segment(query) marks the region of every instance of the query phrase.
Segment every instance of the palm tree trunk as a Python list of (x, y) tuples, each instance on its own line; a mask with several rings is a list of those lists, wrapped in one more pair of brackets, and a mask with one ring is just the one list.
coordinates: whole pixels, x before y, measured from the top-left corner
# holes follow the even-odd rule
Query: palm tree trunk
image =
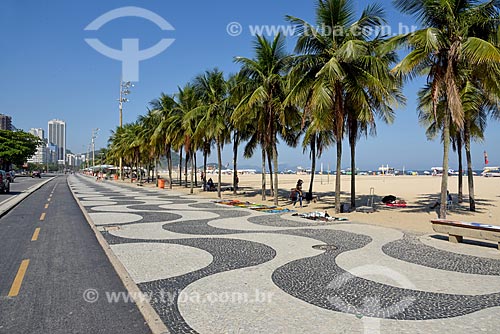
[(204, 157), (203, 156), (204, 161), (204, 165), (203, 169), (204, 173), (204, 179), (202, 181), (203, 185), (203, 189), (205, 192), (206, 188), (207, 170), (207, 160), (208, 152), (204, 147), (204, 153), (203, 151)]
[(476, 209), (475, 201), (474, 186), (474, 181), (472, 161), (471, 155), (470, 140), (470, 120), (466, 119), (465, 124), (464, 134), (465, 148), (467, 164), (467, 169), (469, 200), (469, 210), (475, 213)]
[(274, 205), (278, 206), (278, 186), (279, 188), (278, 179), (278, 153), (276, 145), (276, 143), (274, 143), (272, 148), (272, 152), (274, 168)]
[(335, 211), (336, 213), (340, 213), (340, 207), (341, 203), (340, 202), (341, 180), (341, 173), (342, 151), (342, 142), (341, 138), (337, 139), (336, 146), (337, 150), (336, 165), (336, 173), (335, 194)]
[(262, 197), (262, 201), (265, 201), (266, 199), (266, 151), (264, 147), (262, 147), (262, 157), (261, 155), (262, 161), (262, 194), (261, 192)]
[(274, 197), (274, 190), (273, 175), (272, 159), (273, 160), (272, 148), (271, 151), (267, 150), (267, 156), (269, 169), (270, 179), (270, 196), (273, 197)]
[(193, 194), (194, 190), (194, 163), (193, 152), (191, 152), (190, 157), (191, 164), (190, 187), (190, 194)]
[(312, 138), (310, 145), (311, 155), (311, 162), (312, 160), (311, 167), (311, 178), (308, 193), (309, 191), (310, 196), (312, 196), (314, 179), (315, 174), (316, 162), (316, 136), (315, 134)]
[(194, 183), (195, 181), (194, 186), (197, 187), (198, 187), (197, 178), (197, 165), (196, 152), (193, 153), (194, 171), (195, 171), (194, 176)]
[(186, 154), (184, 166), (185, 185), (186, 189), (188, 186), (188, 164), (190, 156), (189, 151), (187, 151)]
[(182, 146), (179, 153), (180, 158), (179, 165), (179, 177), (178, 175), (179, 182), (179, 186), (182, 186), (182, 161), (183, 163), (182, 154)]
[(446, 219), (447, 211), (447, 203), (448, 195), (447, 197), (448, 185), (448, 177), (449, 161), (450, 139), (450, 112), (448, 108), (446, 109), (444, 120), (443, 133), (443, 170), (441, 186), (440, 205), (439, 218)]
[(221, 145), (219, 141), (217, 143), (218, 165), (218, 184), (217, 188), (218, 194), (218, 198), (221, 198), (221, 176), (222, 164), (221, 149)]
[(158, 168), (157, 163), (157, 159), (155, 156), (154, 163), (153, 178), (153, 180), (156, 180), (156, 186), (158, 185), (157, 180), (157, 174)]
[(463, 200), (463, 173), (462, 152), (462, 146), (463, 146), (461, 133), (459, 132), (458, 131), (457, 143), (458, 163), (458, 174), (459, 172), (458, 179), (458, 201), (460, 204)]
[(169, 188), (172, 189), (172, 184), (173, 178), (172, 180), (173, 169), (173, 165), (171, 152), (171, 148), (169, 145), (166, 153), (167, 157), (167, 164), (169, 176)]
[(357, 135), (355, 131), (353, 131), (353, 129), (354, 125), (351, 126), (351, 130), (349, 133), (349, 140), (351, 160), (351, 188), (350, 195), (351, 199), (350, 200), (350, 205), (352, 211), (356, 206), (356, 158), (355, 154), (356, 150), (356, 139)]
[(237, 160), (238, 149), (239, 141), (239, 135), (237, 131), (236, 130), (234, 134), (233, 147), (233, 194), (237, 194), (238, 179)]

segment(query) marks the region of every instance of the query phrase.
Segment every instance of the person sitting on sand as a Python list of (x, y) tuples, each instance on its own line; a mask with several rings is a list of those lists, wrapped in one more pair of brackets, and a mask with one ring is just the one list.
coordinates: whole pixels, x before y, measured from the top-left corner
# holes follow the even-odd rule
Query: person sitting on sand
[[(433, 209), (441, 205), (440, 200), (439, 198), (432, 206), (429, 207), (432, 209)], [(448, 203), (452, 203), (453, 201), (453, 199), (450, 193), (449, 192), (448, 190), (447, 193), (447, 201)]]
[(215, 190), (215, 186), (213, 181), (212, 178), (210, 178), (207, 183), (206, 186), (206, 191), (211, 191)]

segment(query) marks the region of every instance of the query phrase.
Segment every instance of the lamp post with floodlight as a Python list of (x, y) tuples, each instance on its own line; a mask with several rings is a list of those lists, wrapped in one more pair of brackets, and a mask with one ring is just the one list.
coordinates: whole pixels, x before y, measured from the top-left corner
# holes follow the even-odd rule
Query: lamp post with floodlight
[[(122, 114), (123, 110), (123, 103), (130, 101), (125, 97), (131, 93), (130, 88), (134, 86), (130, 81), (125, 82), (121, 80), (120, 84), (119, 105), (119, 127), (122, 128), (123, 124), (123, 118)], [(120, 156), (119, 163), (119, 171), (121, 180), (124, 180), (123, 167), (123, 160), (122, 156)]]
[(92, 130), (92, 142), (91, 140), (92, 148), (92, 161), (93, 169), (95, 166), (95, 138), (97, 137), (97, 133), (99, 130), (99, 128), (97, 128)]

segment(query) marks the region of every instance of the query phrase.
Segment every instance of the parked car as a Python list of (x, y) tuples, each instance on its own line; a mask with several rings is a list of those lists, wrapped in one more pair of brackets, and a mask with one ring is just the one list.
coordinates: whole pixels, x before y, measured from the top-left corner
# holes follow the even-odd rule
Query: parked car
[(9, 193), (10, 191), (10, 182), (7, 176), (7, 172), (0, 170), (0, 192), (5, 193)]
[(15, 172), (13, 171), (8, 171), (10, 172), (6, 172), (7, 176), (7, 177), (9, 180), (9, 182), (13, 183), (16, 176)]
[(31, 177), (32, 175), (32, 178), (36, 177), (41, 178), (41, 173), (38, 171), (33, 171)]

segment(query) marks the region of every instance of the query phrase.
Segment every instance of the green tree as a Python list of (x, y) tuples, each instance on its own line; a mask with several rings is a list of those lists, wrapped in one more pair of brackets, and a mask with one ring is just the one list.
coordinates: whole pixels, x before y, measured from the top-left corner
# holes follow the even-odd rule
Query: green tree
[(450, 124), (454, 123), (459, 129), (463, 129), (465, 116), (462, 100), (460, 96), (461, 78), (461, 63), (470, 66), (490, 65), (496, 67), (500, 61), (500, 51), (488, 40), (475, 36), (472, 28), (479, 26), (487, 26), (498, 25), (498, 1), (492, 1), (482, 4), (472, 0), (395, 0), (394, 4), (402, 13), (415, 16), (422, 24), (424, 28), (412, 33), (396, 37), (391, 41), (395, 44), (404, 44), (410, 47), (411, 51), (394, 69), (394, 73), (411, 78), (418, 75), (426, 75), (431, 87), (433, 113), (437, 118), (438, 106), (442, 98), (446, 99), (446, 106), (443, 117), (443, 171), (440, 200), (441, 204), (439, 214), (440, 218), (446, 218), (446, 211), (448, 180), (448, 176), (450, 137)]
[(222, 72), (217, 69), (213, 69), (195, 78), (194, 86), (200, 101), (200, 106), (195, 109), (194, 113), (201, 114), (196, 132), (196, 137), (201, 137), (212, 138), (215, 142), (217, 148), (218, 166), (218, 183), (217, 190), (219, 199), (221, 196), (221, 189), (222, 149), (224, 145), (230, 141), (229, 119), (230, 115), (227, 104), (228, 90), (228, 86), (226, 81)]
[(285, 40), (279, 33), (272, 42), (261, 36), (257, 36), (254, 46), (255, 57), (253, 59), (242, 57), (236, 57), (235, 61), (242, 64), (242, 74), (254, 83), (248, 87), (252, 88), (243, 100), (241, 105), (246, 104), (241, 110), (250, 110), (255, 113), (257, 138), (262, 148), (263, 172), (263, 198), (265, 198), (265, 158), (267, 152), (271, 152), (274, 168), (274, 204), (278, 206), (278, 152), (277, 148), (278, 134), (285, 137), (292, 119), (296, 117), (296, 113), (293, 107), (284, 105), (286, 97), (286, 75), (288, 71), (291, 59), (285, 50)]
[[(317, 0), (316, 5), (316, 26), (298, 18), (287, 15), (288, 20), (296, 25), (300, 35), (295, 48), (298, 55), (296, 61), (302, 73), (303, 81), (296, 84), (292, 89), (298, 101), (302, 100), (301, 106), (307, 105), (304, 112), (310, 112), (322, 122), (323, 132), (332, 128), (336, 145), (335, 211), (340, 212), (342, 142), (346, 129), (346, 120), (350, 120), (349, 127), (352, 161), (354, 161), (354, 147), (362, 121), (373, 124), (373, 113), (379, 111), (391, 114), (391, 109), (387, 106), (395, 100), (395, 82), (387, 70), (389, 52), (377, 53), (367, 32), (373, 31), (383, 23), (383, 9), (378, 5), (370, 5), (364, 10), (359, 19), (355, 19), (354, 3), (346, 0)], [(351, 189), (352, 197), (356, 190)]]
[(10, 164), (23, 165), (28, 158), (34, 155), (38, 147), (43, 143), (41, 139), (29, 133), (22, 131), (16, 131), (0, 130), (0, 163), (3, 170), (9, 170)]
[(180, 127), (182, 120), (178, 117), (179, 111), (177, 107), (177, 103), (173, 96), (162, 93), (160, 97), (150, 102), (150, 106), (154, 111), (158, 118), (158, 122), (152, 136), (152, 141), (163, 148), (163, 153), (167, 159), (167, 166), (169, 177), (169, 188), (172, 189), (172, 183), (173, 179), (172, 176), (173, 170), (172, 151), (174, 144), (179, 141)]

